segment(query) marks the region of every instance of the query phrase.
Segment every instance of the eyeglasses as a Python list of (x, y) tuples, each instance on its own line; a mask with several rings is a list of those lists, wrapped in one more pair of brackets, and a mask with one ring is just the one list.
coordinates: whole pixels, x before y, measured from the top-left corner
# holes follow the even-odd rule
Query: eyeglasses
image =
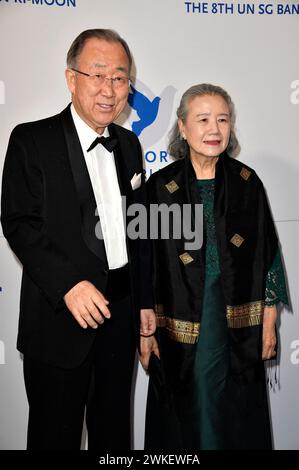
[(128, 77), (122, 76), (108, 77), (102, 74), (89, 74), (78, 70), (74, 68), (71, 68), (72, 71), (76, 72), (85, 76), (89, 77), (91, 82), (96, 86), (100, 86), (104, 84), (105, 80), (109, 80), (111, 84), (114, 89), (120, 89), (126, 86), (130, 83), (130, 78)]

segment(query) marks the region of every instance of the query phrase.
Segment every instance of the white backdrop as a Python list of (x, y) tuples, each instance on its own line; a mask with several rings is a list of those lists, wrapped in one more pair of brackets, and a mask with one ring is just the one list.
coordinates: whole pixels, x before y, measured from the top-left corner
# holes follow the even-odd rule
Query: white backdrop
[[(0, 0), (0, 37), (1, 51), (0, 74), (0, 154), (1, 170), (10, 133), (15, 124), (48, 116), (62, 110), (70, 100), (64, 78), (65, 56), (72, 40), (84, 29), (100, 27), (116, 29), (128, 42), (132, 50), (136, 66), (136, 89), (151, 101), (157, 97), (158, 107), (152, 114), (152, 123), (143, 129), (142, 110), (133, 110), (128, 106), (121, 120), (129, 128), (137, 128), (144, 151), (148, 174), (170, 161), (166, 155), (167, 138), (182, 92), (195, 83), (208, 82), (223, 86), (231, 95), (237, 108), (237, 132), (241, 146), (240, 160), (255, 168), (266, 186), (280, 239), (287, 273), (292, 307), (290, 311), (282, 310), (279, 331), (281, 350), (279, 365), (280, 384), (270, 395), (275, 449), (299, 449), (297, 396), (299, 392), (299, 320), (296, 314), (299, 310), (297, 241), (299, 237), (299, 166), (298, 162), (299, 118), (299, 69), (298, 65), (299, 21), (299, 4), (286, 1), (268, 3), (256, 2), (186, 2), (178, 0), (10, 0)], [(0, 449), (25, 449), (26, 427), (28, 409), (22, 375), (22, 361), (15, 347), (17, 329), (19, 293), (21, 269), (0, 232), (0, 383), (1, 389), (0, 412)], [(135, 396), (135, 449), (143, 449), (145, 403), (147, 390), (147, 377), (139, 368)], [(138, 112), (141, 117), (141, 126), (133, 123), (139, 121)]]

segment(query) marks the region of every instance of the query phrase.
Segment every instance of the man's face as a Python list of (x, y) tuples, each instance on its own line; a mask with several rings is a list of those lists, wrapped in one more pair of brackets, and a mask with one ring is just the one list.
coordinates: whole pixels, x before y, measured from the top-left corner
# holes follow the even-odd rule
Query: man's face
[[(110, 80), (103, 80), (102, 84), (96, 77), (92, 78), (67, 69), (66, 76), (69, 89), (72, 95), (72, 101), (75, 108), (80, 117), (92, 128), (100, 134), (104, 131), (105, 127), (111, 123), (117, 118), (124, 108), (126, 104), (129, 91), (129, 82), (125, 80), (123, 84), (114, 85)], [(101, 39), (94, 38), (87, 40), (82, 50), (75, 68), (80, 71), (91, 75), (98, 74), (103, 75), (108, 78), (121, 77), (129, 77), (129, 61), (123, 46), (117, 42), (109, 42)]]

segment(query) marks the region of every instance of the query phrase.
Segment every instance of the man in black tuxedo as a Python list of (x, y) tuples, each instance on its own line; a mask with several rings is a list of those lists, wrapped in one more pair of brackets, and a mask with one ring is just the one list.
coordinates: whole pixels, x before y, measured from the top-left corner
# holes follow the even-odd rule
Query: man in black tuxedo
[[(2, 220), (3, 232), (13, 250), (23, 265), (18, 340), (17, 347), (24, 355), (24, 377), (29, 406), (27, 449), (55, 449), (68, 450), (80, 448), (84, 411), (87, 403), (86, 419), (88, 431), (89, 449), (130, 449), (130, 394), (136, 345), (140, 334), (145, 337), (152, 335), (155, 329), (155, 318), (152, 307), (149, 251), (145, 241), (132, 240), (126, 235), (127, 220), (122, 211), (122, 196), (126, 196), (126, 204), (145, 202), (144, 181), (140, 144), (133, 133), (112, 123), (125, 107), (129, 91), (129, 78), (132, 59), (127, 43), (114, 31), (97, 29), (82, 32), (74, 41), (68, 53), (66, 76), (73, 103), (56, 116), (38, 121), (19, 125), (13, 130), (9, 143), (3, 174), (2, 197)], [(148, 342), (144, 337), (141, 355), (142, 362), (146, 366), (149, 354)]]

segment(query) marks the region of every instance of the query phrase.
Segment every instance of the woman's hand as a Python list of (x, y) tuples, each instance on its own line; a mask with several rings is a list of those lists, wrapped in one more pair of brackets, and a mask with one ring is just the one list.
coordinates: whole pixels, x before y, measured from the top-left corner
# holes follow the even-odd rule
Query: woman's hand
[(150, 336), (154, 334), (156, 329), (156, 317), (155, 313), (153, 309), (141, 309), (140, 312), (140, 335), (145, 337)]
[(277, 316), (277, 310), (276, 305), (264, 308), (263, 325), (263, 340), (262, 355), (262, 359), (270, 359), (276, 355), (275, 349), (277, 341), (276, 336), (275, 327)]
[(139, 358), (142, 365), (145, 370), (149, 369), (148, 368), (149, 360), (152, 352), (158, 356), (159, 358), (160, 356), (157, 340), (154, 336), (146, 337), (141, 336), (140, 339), (140, 353)]

